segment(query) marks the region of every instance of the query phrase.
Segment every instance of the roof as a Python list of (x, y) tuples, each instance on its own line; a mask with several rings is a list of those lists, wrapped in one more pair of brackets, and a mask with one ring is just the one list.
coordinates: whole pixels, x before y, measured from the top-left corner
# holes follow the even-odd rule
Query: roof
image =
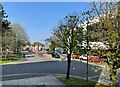
[(35, 42), (31, 45), (40, 45), (44, 46), (45, 45), (39, 42)]

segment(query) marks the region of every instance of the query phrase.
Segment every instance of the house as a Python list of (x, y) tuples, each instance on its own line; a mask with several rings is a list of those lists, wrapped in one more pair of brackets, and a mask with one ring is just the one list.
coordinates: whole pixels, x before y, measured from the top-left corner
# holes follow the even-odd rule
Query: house
[(35, 52), (42, 51), (44, 48), (44, 44), (43, 44), (39, 42), (34, 42), (32, 45), (32, 51)]

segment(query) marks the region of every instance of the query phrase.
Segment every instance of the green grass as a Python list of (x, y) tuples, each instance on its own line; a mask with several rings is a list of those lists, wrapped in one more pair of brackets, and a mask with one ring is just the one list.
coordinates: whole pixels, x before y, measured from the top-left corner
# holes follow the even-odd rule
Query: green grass
[[(22, 54), (16, 53), (17, 54), (11, 53), (9, 54), (7, 54), (7, 58), (17, 58), (15, 57), (19, 58), (22, 57)], [(0, 57), (5, 58), (5, 55), (1, 54)]]
[(56, 77), (66, 85), (68, 86), (66, 87), (109, 87), (107, 86), (94, 81), (91, 81), (89, 80), (88, 84), (85, 79), (74, 77), (70, 77), (70, 79), (65, 79), (65, 77)]
[(1, 54), (0, 57), (0, 64), (4, 64), (14, 62), (19, 61), (22, 57), (22, 55), (20, 54), (14, 54), (12, 53), (11, 55), (11, 53), (6, 56), (8, 57), (5, 57), (5, 56)]
[(1, 59), (0, 64), (4, 64), (8, 63), (15, 62), (20, 60), (20, 58), (11, 58), (6, 60), (2, 60)]

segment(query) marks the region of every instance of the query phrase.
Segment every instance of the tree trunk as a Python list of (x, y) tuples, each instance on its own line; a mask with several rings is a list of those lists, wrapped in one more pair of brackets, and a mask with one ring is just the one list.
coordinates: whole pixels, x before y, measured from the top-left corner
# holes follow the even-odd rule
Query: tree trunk
[(5, 48), (5, 59), (7, 64), (7, 59), (8, 61), (7, 56), (7, 50)]
[(69, 79), (70, 71), (71, 59), (71, 53), (67, 55), (68, 61), (67, 60), (68, 64), (67, 71), (66, 79)]

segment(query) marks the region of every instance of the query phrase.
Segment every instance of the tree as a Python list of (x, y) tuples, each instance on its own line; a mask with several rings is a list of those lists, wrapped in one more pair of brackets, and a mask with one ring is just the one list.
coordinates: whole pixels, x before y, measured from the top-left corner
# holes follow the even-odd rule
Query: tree
[(67, 57), (68, 67), (67, 68), (66, 79), (69, 79), (70, 70), (71, 60), (71, 55), (73, 51), (75, 46), (76, 46), (77, 42), (77, 30), (78, 28), (79, 18), (78, 14), (74, 13), (71, 15), (69, 15), (65, 17), (63, 21), (60, 22), (56, 28), (55, 30), (54, 28), (53, 34), (57, 37), (61, 44), (63, 48), (64, 46), (66, 48), (68, 52), (67, 53)]
[(2, 26), (0, 26), (1, 27), (0, 32), (0, 38), (1, 40), (0, 41), (1, 49), (0, 49), (3, 56), (2, 57), (3, 59), (4, 57), (7, 63), (8, 58), (7, 60), (8, 57), (7, 57), (9, 53), (9, 52), (13, 51), (12, 52), (16, 49), (17, 45), (16, 47), (16, 39), (15, 41), (16, 36), (12, 28), (10, 28), (11, 21), (10, 23), (7, 18), (8, 18), (8, 16), (5, 12), (5, 11), (2, 6), (1, 4), (0, 11), (0, 16), (1, 14), (0, 18), (0, 22)]
[(2, 51), (2, 5), (0, 3), (0, 54)]
[(50, 37), (45, 40), (45, 41), (50, 43), (49, 47), (50, 51), (54, 52), (57, 44), (55, 42), (55, 37), (54, 39), (55, 35), (54, 35)]
[(50, 38), (46, 39), (45, 41), (50, 43), (49, 47), (51, 51), (53, 51), (54, 52), (56, 47), (62, 47), (63, 49), (63, 46), (60, 40), (53, 34)]
[(15, 50), (17, 47), (16, 42), (16, 38), (15, 40), (16, 36), (15, 34), (12, 30), (8, 32), (4, 32), (4, 37), (3, 35), (2, 40), (4, 47), (3, 45), (3, 50), (15, 51)]
[[(2, 24), (1, 36), (2, 38), (1, 42), (2, 44), (1, 43), (2, 47), (2, 51), (4, 54), (5, 58), (7, 58), (8, 50), (13, 50), (13, 47), (14, 45), (15, 47), (14, 43), (14, 39), (15, 35), (10, 27), (9, 28), (10, 22), (6, 19), (8, 18), (8, 14), (7, 16), (2, 6), (1, 4), (1, 8), (0, 12), (1, 16), (0, 17), (0, 21)], [(13, 46), (11, 46), (12, 44)]]
[(56, 45), (54, 41), (52, 39), (50, 46), (49, 45), (50, 50), (54, 52), (56, 47)]
[(2, 45), (2, 50), (4, 50), (4, 52), (7, 48), (3, 41), (3, 36), (4, 38), (5, 33), (11, 31), (10, 26), (9, 28), (10, 22), (6, 19), (8, 18), (8, 14), (7, 16), (2, 6), (1, 4), (1, 13), (2, 15), (0, 19), (1, 19), (2, 23), (2, 32), (1, 30), (2, 34), (2, 41), (1, 39), (2, 43), (1, 41)]
[[(115, 86), (117, 77), (116, 78), (116, 73), (118, 69), (119, 67), (120, 69), (120, 48), (119, 50), (120, 42), (120, 24), (119, 26), (120, 20), (120, 2), (106, 2), (94, 3), (96, 2), (92, 3), (91, 2), (92, 7), (91, 11), (93, 12), (91, 13), (92, 17), (98, 19), (97, 24), (98, 22), (97, 27), (97, 31), (92, 31), (91, 34), (93, 34), (92, 38), (96, 38), (98, 42), (99, 41), (104, 42), (104, 41), (108, 43), (109, 45), (109, 49), (107, 50), (103, 50), (105, 51), (97, 50), (102, 52), (97, 52), (102, 54), (102, 56), (106, 56), (107, 60), (108, 67), (105, 67), (110, 70), (110, 72), (109, 76), (107, 76), (110, 80), (110, 85), (111, 87)], [(96, 34), (100, 36), (99, 37), (95, 37), (94, 35)]]
[(9, 26), (12, 28), (16, 35), (16, 39), (17, 47), (17, 52), (19, 52), (19, 51), (22, 47), (27, 45), (29, 42), (29, 40), (26, 32), (25, 31), (25, 30), (20, 24), (16, 23), (12, 24)]
[(77, 28), (79, 29), (75, 30), (77, 31), (77, 36), (76, 37), (77, 43), (73, 50), (73, 53), (77, 55), (79, 55), (83, 54), (83, 48), (82, 44), (84, 39), (82, 38), (84, 37), (83, 32), (83, 28), (81, 26)]

